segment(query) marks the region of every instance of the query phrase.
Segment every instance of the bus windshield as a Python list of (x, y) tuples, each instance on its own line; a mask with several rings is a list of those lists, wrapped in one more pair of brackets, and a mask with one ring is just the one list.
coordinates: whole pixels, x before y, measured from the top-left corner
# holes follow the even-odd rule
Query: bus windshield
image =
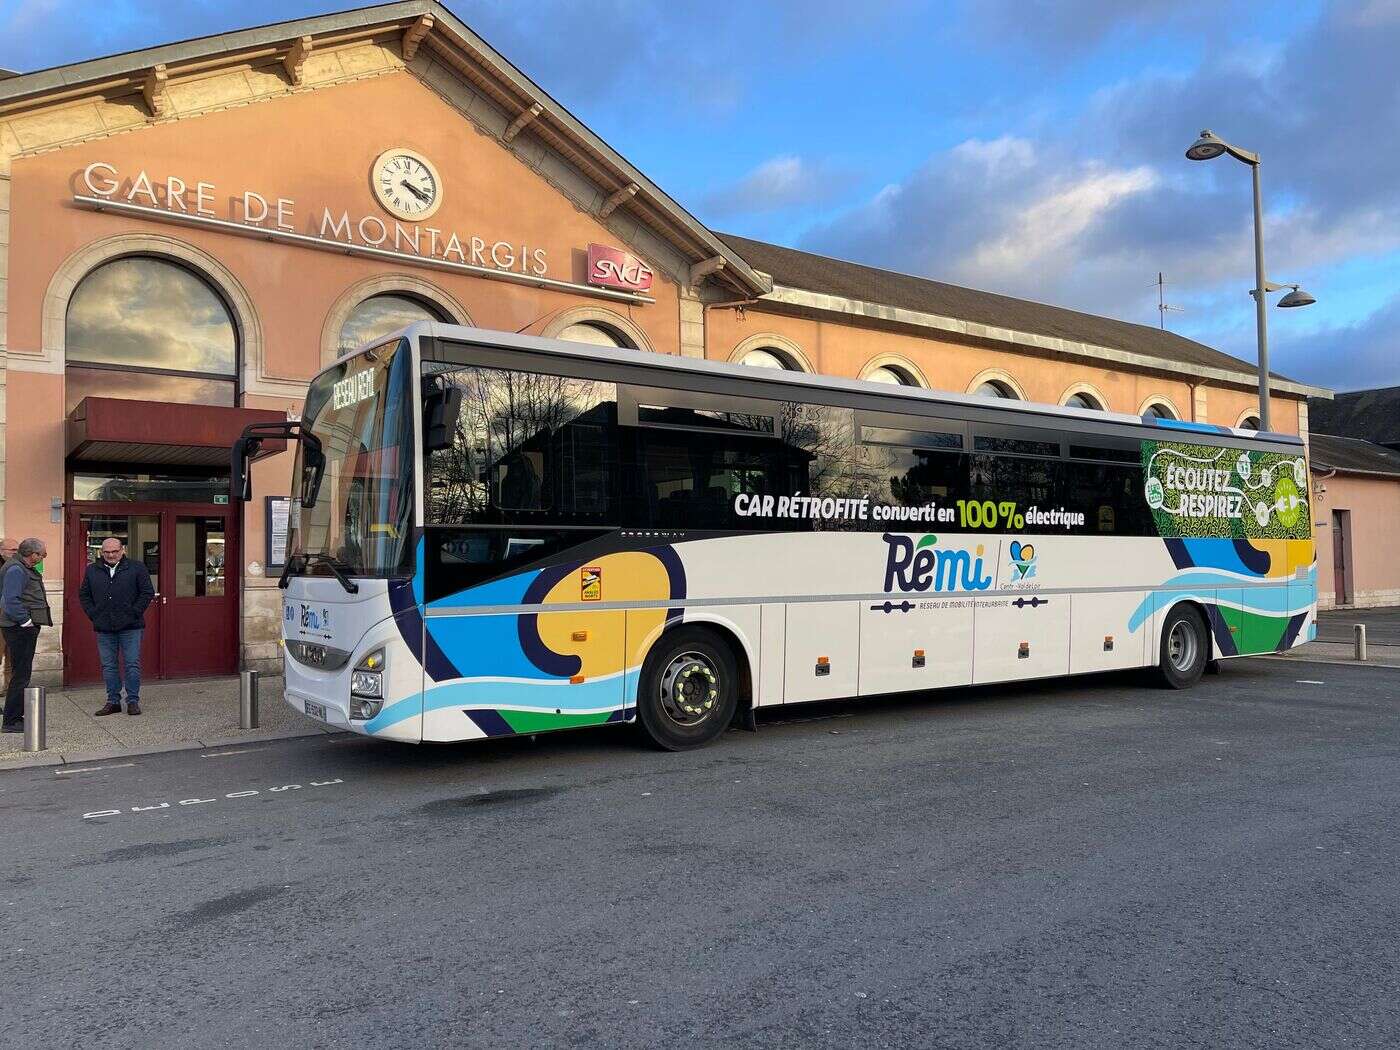
[[(326, 560), (347, 576), (386, 577), (408, 573), (413, 506), (414, 453), (411, 395), (413, 388), (408, 343), (397, 339), (341, 362), (312, 381), (306, 400), (302, 427), (319, 438), (327, 464), (314, 506), (307, 508), (293, 500), (288, 552), (290, 558), (305, 558), (304, 571), (314, 575), (332, 574)], [(293, 478), (302, 477), (303, 453), (299, 445)]]

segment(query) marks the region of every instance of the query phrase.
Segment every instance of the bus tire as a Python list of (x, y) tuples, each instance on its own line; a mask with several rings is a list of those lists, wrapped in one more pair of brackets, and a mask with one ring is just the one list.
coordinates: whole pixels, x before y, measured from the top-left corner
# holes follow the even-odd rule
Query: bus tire
[(1195, 685), (1201, 677), (1210, 659), (1210, 638), (1200, 613), (1190, 605), (1180, 604), (1169, 611), (1163, 626), (1160, 647), (1158, 671), (1162, 684), (1167, 688), (1182, 689)]
[(678, 751), (701, 747), (715, 740), (730, 724), (736, 711), (739, 681), (738, 667), (732, 651), (710, 632), (700, 628), (684, 627), (664, 633), (647, 656), (638, 685), (637, 720), (649, 741), (663, 750)]

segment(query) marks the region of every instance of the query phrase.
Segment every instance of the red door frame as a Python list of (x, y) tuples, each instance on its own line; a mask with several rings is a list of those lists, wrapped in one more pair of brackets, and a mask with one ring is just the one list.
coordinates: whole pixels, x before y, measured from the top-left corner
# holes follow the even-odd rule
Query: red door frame
[[(160, 660), (142, 671), (145, 678), (204, 677), (236, 673), (241, 631), (241, 514), (236, 506), (211, 504), (156, 502), (69, 501), (67, 508), (64, 535), (65, 548), (64, 625), (84, 616), (77, 595), (88, 562), (79, 519), (85, 515), (158, 516), (162, 592), (158, 598)], [(174, 597), (175, 568), (176, 517), (219, 517), (225, 524), (225, 593), (222, 599)], [(223, 603), (216, 616), (191, 631), (170, 629), (162, 614), (168, 609), (180, 609), (182, 603), (197, 602), (206, 607), (216, 601)], [(89, 680), (73, 683), (70, 673), (70, 637), (76, 646), (80, 640), (64, 626), (64, 684), (87, 684)], [(206, 647), (191, 669), (187, 650), (192, 643)], [(93, 644), (89, 631), (82, 631), (81, 644)], [(199, 629), (222, 622), (222, 630)], [(176, 645), (182, 646), (178, 658), (170, 659)], [(168, 675), (166, 668), (183, 667), (174, 675)], [(147, 624), (152, 624), (152, 612), (148, 612)], [(219, 645), (221, 633), (227, 644)]]

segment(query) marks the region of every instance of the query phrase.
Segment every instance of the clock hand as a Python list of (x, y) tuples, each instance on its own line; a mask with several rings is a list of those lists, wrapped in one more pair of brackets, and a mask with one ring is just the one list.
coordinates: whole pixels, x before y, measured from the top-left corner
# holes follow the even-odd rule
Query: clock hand
[(421, 201), (425, 203), (429, 200), (429, 197), (406, 180), (401, 180), (401, 185)]

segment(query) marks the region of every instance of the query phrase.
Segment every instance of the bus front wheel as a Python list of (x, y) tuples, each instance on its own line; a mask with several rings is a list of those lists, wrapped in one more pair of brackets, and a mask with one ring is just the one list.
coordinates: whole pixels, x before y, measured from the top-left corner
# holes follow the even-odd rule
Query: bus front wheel
[(1202, 616), (1191, 606), (1180, 604), (1168, 613), (1162, 632), (1160, 647), (1159, 674), (1165, 687), (1178, 689), (1191, 687), (1200, 679), (1210, 658), (1210, 642)]
[(721, 734), (730, 723), (736, 710), (739, 675), (733, 652), (707, 631), (685, 627), (663, 634), (647, 658), (638, 686), (638, 720), (648, 739), (661, 749), (677, 751), (705, 746)]

